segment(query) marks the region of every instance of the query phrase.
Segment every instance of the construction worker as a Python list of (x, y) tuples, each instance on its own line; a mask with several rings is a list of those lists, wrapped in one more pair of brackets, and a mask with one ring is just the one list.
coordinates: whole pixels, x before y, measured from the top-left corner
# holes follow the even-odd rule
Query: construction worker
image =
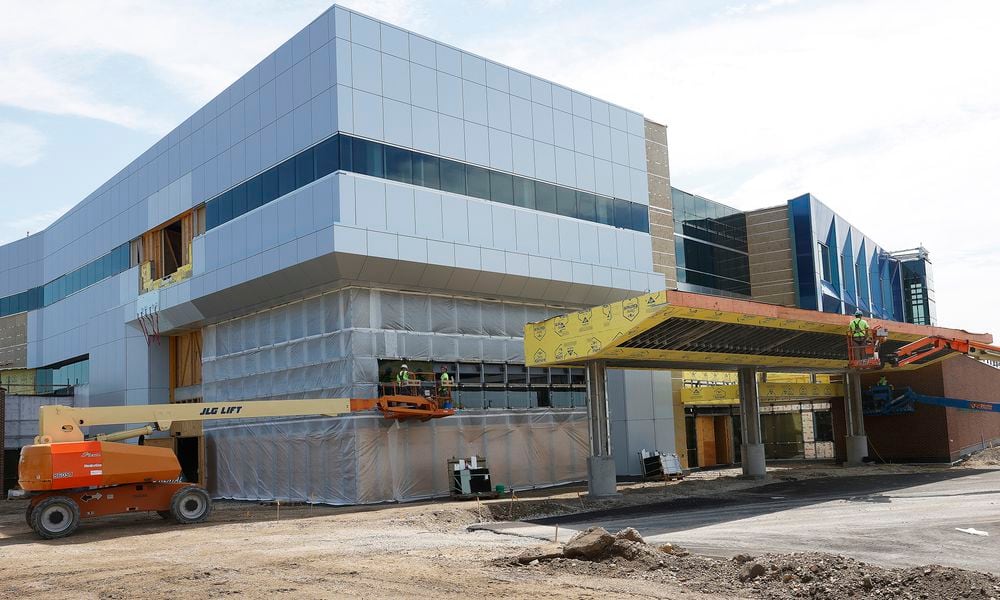
[(885, 376), (881, 376), (878, 382), (879, 387), (880, 386), (887, 386), (889, 385), (887, 380)]
[(452, 385), (452, 379), (448, 372), (446, 366), (442, 365), (440, 369), (441, 372), (439, 380), (438, 396), (441, 397), (446, 398), (445, 403), (445, 408), (450, 408), (450, 389)]
[(399, 393), (406, 394), (410, 393), (409, 387), (411, 379), (411, 375), (408, 370), (408, 366), (404, 362), (401, 366), (396, 378), (397, 388), (399, 388)]
[(866, 320), (862, 318), (863, 313), (859, 310), (855, 310), (854, 318), (849, 325), (849, 331), (855, 348), (863, 350), (867, 345), (869, 326)]

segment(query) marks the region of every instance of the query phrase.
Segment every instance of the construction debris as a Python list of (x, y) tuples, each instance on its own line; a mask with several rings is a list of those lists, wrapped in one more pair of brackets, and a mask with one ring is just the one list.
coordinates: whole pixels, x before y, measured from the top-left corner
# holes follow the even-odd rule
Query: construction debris
[(502, 559), (494, 564), (517, 569), (525, 568), (557, 575), (574, 575), (637, 579), (681, 586), (700, 593), (742, 597), (746, 595), (767, 599), (836, 599), (850, 597), (878, 599), (1000, 598), (1000, 578), (992, 575), (933, 565), (907, 569), (877, 567), (843, 556), (814, 553), (766, 554), (755, 556), (740, 554), (729, 560), (694, 555), (673, 544), (657, 546), (646, 543), (636, 529), (628, 528), (613, 534), (598, 526), (579, 533), (562, 548), (555, 544), (527, 550), (514, 560)]

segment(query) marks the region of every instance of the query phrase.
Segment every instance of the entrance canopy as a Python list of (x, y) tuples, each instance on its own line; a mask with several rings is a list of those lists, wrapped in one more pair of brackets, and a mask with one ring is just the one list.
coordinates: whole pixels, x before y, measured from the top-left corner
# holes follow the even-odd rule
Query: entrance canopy
[[(605, 360), (608, 367), (645, 368), (733, 368), (747, 366), (802, 370), (844, 371), (848, 368), (847, 341), (848, 316), (676, 291), (660, 291), (527, 324), (525, 328), (525, 355), (528, 366), (580, 365), (593, 360)], [(882, 352), (891, 352), (911, 342), (931, 335), (992, 344), (992, 336), (944, 328), (868, 320), (871, 327), (883, 326), (889, 329), (889, 338), (882, 346)], [(904, 369), (914, 369), (958, 354), (947, 353), (922, 363), (909, 365)]]

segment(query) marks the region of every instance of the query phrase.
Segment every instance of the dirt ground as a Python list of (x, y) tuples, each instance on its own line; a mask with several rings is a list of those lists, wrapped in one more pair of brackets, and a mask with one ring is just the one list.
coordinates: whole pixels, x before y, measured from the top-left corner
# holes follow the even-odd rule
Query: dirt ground
[[(601, 598), (612, 596), (696, 599), (782, 597), (761, 592), (761, 584), (734, 582), (743, 567), (718, 560), (698, 557), (669, 557), (675, 570), (638, 565), (620, 569), (614, 561), (581, 565), (573, 559), (524, 566), (515, 559), (538, 541), (466, 529), (472, 523), (645, 504), (672, 498), (723, 494), (775, 481), (864, 473), (909, 472), (943, 467), (871, 466), (856, 468), (801, 466), (772, 468), (765, 482), (741, 479), (736, 470), (697, 473), (680, 482), (624, 485), (620, 499), (596, 502), (586, 498), (579, 487), (519, 494), (515, 498), (478, 504), (443, 501), (371, 507), (271, 506), (252, 503), (218, 502), (208, 523), (183, 527), (150, 515), (130, 515), (85, 522), (71, 538), (47, 542), (37, 539), (24, 522), (24, 501), (0, 501), (0, 598), (208, 598), (230, 596), (245, 598), (466, 598), (472, 596), (503, 596), (515, 598)], [(955, 584), (955, 597), (1000, 597), (993, 581), (951, 570), (947, 574)], [(888, 582), (911, 576), (882, 568), (872, 576)], [(788, 558), (766, 557), (765, 568), (786, 563)], [(923, 597), (953, 597), (937, 594)]]

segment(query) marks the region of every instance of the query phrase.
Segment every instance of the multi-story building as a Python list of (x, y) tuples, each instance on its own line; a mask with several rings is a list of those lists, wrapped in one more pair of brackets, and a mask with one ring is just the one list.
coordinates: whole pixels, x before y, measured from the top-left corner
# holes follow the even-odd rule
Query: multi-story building
[[(650, 198), (659, 199), (659, 217), (670, 214), (665, 128), (630, 110), (339, 7), (328, 10), (42, 232), (0, 247), (0, 330), (10, 331), (0, 351), (11, 369), (34, 373), (38, 393), (67, 383), (76, 386), (76, 401), (107, 406), (185, 401), (307, 397), (373, 397), (402, 361), (415, 371), (448, 368), (456, 377), (460, 415), (438, 423), (378, 430), (378, 417), (356, 417), (305, 462), (343, 452), (346, 461), (294, 492), (273, 479), (250, 491), (228, 474), (248, 470), (267, 428), (283, 424), (224, 425), (206, 432), (209, 445), (181, 462), (206, 451), (210, 486), (226, 497), (301, 496), (330, 501), (369, 501), (413, 497), (443, 491), (445, 458), (464, 452), (510, 452), (512, 459), (492, 462), (504, 484), (533, 485), (580, 478), (583, 413), (584, 376), (581, 369), (525, 369), (522, 343), (523, 325), (572, 308), (600, 304), (664, 286), (664, 275), (654, 270), (649, 217)], [(653, 373), (619, 373), (613, 377), (634, 406), (648, 408), (620, 425), (647, 447), (672, 447), (674, 426), (669, 396), (654, 416)], [(424, 476), (429, 483), (364, 491), (354, 475), (367, 434), (381, 451), (400, 448), (387, 469)], [(7, 446), (28, 441), (34, 426), (29, 411), (7, 427)], [(330, 419), (294, 425), (316, 437), (330, 432)], [(534, 420), (536, 426), (502, 438), (515, 419)], [(282, 452), (309, 454), (305, 434)]]

